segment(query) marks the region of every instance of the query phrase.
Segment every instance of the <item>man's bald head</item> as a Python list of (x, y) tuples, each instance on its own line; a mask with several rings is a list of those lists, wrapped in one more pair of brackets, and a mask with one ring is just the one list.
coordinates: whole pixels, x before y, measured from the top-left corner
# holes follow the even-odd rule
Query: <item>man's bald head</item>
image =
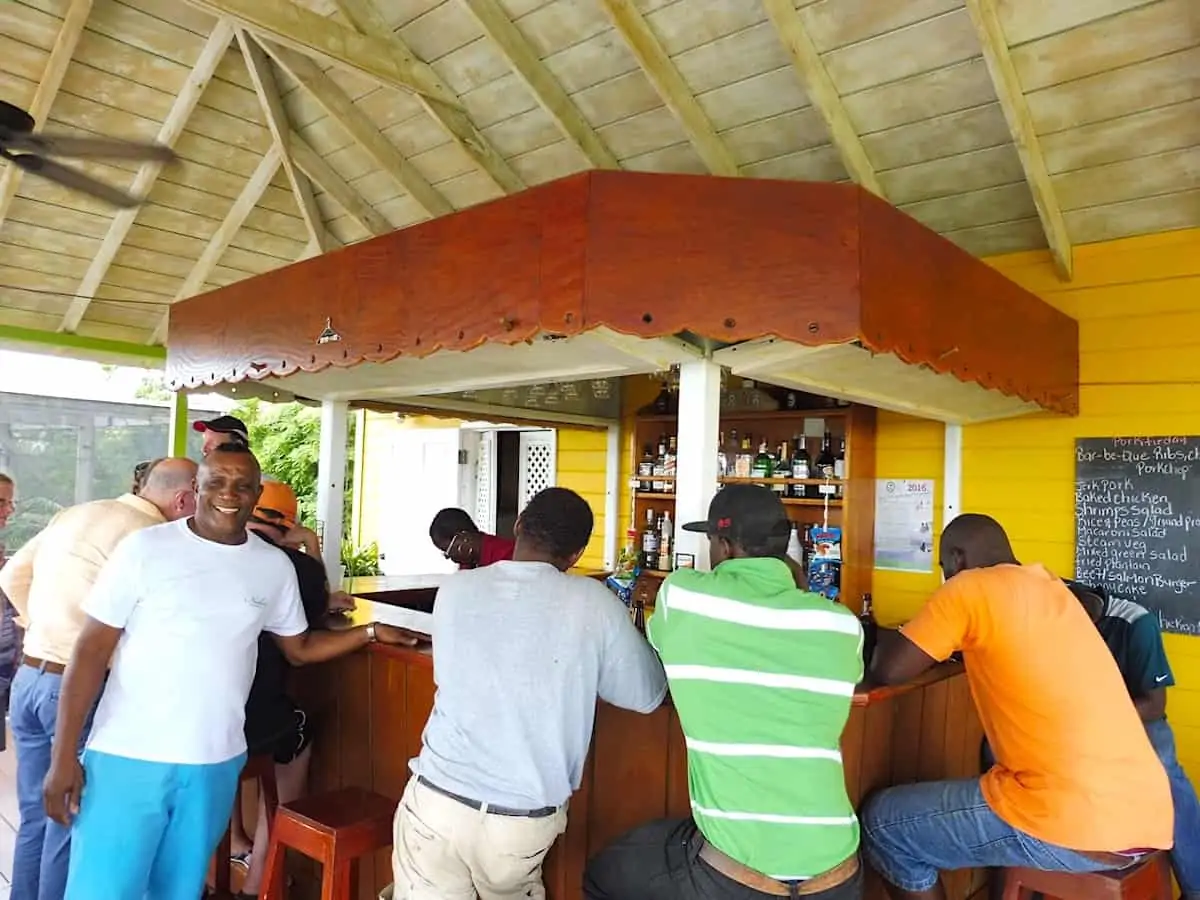
[(195, 480), (197, 472), (197, 464), (187, 458), (171, 457), (152, 462), (142, 477), (138, 496), (156, 506), (168, 521), (191, 516), (195, 510)]
[(1002, 526), (992, 517), (980, 514), (963, 514), (951, 521), (943, 531), (940, 543), (940, 564), (947, 580), (965, 569), (990, 567), (996, 565), (1017, 563), (1009, 539)]

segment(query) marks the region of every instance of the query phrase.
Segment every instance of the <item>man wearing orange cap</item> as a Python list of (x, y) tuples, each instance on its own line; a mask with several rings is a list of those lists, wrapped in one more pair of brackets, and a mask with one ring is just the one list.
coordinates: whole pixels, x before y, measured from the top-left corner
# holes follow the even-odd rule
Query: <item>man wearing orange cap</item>
[[(311, 754), (307, 714), (287, 693), (286, 687), (289, 665), (274, 641), (264, 634), (260, 639), (257, 667), (246, 705), (245, 733), (249, 755), (272, 754), (276, 763), (276, 778), (280, 803), (296, 800), (304, 794)], [(279, 480), (264, 480), (261, 494), (246, 529), (287, 554), (295, 570), (303, 607), (310, 629), (322, 629), (328, 613), (346, 609), (346, 595), (340, 592), (331, 596), (324, 567), (319, 556), (315, 557), (290, 544), (287, 539), (297, 529), (298, 503), (294, 490)], [(244, 833), (239, 810), (235, 808), (233, 819), (233, 861), (247, 868), (242, 890), (244, 896), (258, 896), (268, 836), (265, 810), (260, 806), (257, 829), (252, 842)]]

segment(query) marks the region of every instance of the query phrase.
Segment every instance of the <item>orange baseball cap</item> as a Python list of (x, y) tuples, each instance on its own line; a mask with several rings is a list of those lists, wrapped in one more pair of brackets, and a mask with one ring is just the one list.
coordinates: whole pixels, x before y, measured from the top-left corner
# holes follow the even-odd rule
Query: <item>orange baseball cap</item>
[(279, 525), (286, 529), (290, 529), (296, 525), (298, 510), (298, 502), (294, 491), (285, 483), (275, 480), (264, 480), (260, 497), (252, 516), (268, 523)]

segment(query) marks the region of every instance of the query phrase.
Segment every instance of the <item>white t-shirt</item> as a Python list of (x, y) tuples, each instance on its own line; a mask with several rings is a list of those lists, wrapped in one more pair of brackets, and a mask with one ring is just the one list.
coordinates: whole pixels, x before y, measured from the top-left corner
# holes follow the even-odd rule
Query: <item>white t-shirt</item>
[(206, 540), (193, 533), (184, 519), (138, 531), (123, 540), (107, 562), (82, 608), (90, 617), (122, 631), (88, 744), (89, 749), (133, 759), (180, 764), (222, 763), (245, 752), (244, 708), (256, 668), (258, 639), (263, 630), (287, 637), (308, 630), (294, 569), (286, 554), (252, 534), (244, 544), (228, 545)]

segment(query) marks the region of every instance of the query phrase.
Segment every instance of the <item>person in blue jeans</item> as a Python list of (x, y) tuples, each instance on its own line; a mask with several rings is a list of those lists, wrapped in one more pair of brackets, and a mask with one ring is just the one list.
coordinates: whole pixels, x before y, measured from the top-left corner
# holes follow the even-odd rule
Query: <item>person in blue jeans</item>
[[(58, 513), (43, 530), (28, 541), (0, 572), (0, 591), (14, 606), (27, 630), (13, 680), (9, 717), (17, 758), (17, 788), (20, 818), (13, 859), (11, 900), (63, 900), (71, 842), (71, 830), (46, 819), (41, 786), (50, 766), (63, 673), (82, 624), (81, 606), (115, 547), (134, 531), (191, 514), (195, 507), (194, 480), (196, 464), (183, 458), (164, 458), (142, 466), (135, 493), (73, 506)], [(75, 752), (79, 752), (92, 719), (89, 711)]]
[[(1162, 642), (1158, 617), (1142, 606), (1126, 600), (1111, 597), (1103, 586), (1091, 587), (1068, 580), (1067, 585), (1093, 620), (1114, 657), (1152, 744), (1168, 775), (1175, 814), (1174, 847), (1170, 854), (1172, 868), (1186, 900), (1200, 900), (1200, 799), (1177, 757), (1174, 735), (1166, 717), (1166, 689), (1176, 684)], [(985, 740), (983, 751), (983, 764), (989, 767), (995, 761)]]

